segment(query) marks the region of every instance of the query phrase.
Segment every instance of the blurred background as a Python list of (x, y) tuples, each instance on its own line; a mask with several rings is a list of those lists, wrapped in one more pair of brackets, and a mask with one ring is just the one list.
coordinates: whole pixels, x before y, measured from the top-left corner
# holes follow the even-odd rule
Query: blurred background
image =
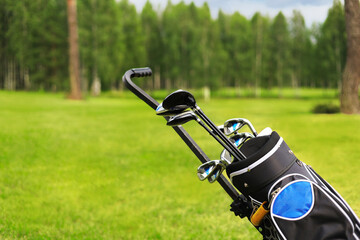
[[(152, 68), (153, 76), (134, 80), (159, 102), (178, 87), (191, 91), (202, 109), (215, 124), (220, 125), (229, 118), (242, 117), (250, 120), (258, 132), (268, 126), (280, 134), (299, 159), (310, 165), (345, 198), (359, 217), (360, 213), (359, 187), (360, 183), (360, 114), (340, 114), (341, 101), (356, 107), (350, 113), (359, 113), (359, 77), (347, 83), (346, 69), (349, 55), (358, 57), (359, 45), (348, 45), (348, 39), (358, 30), (347, 32), (347, 21), (344, 1), (335, 0), (301, 1), (224, 1), (96, 0), (0, 0), (0, 239), (261, 239), (255, 228), (246, 220), (242, 220), (229, 211), (231, 200), (217, 183), (200, 182), (195, 174), (200, 162), (162, 118), (124, 87), (120, 79), (128, 69), (147, 66)], [(222, 147), (195, 123), (190, 122), (183, 126), (211, 159), (219, 159)], [(353, 64), (350, 73), (355, 73), (360, 64)], [(342, 96), (351, 96), (344, 102)]]
[[(346, 37), (344, 7), (340, 0), (328, 1), (318, 10), (320, 18), (309, 18), (306, 22), (302, 12), (296, 9), (289, 11), (289, 6), (285, 5), (286, 17), (279, 6), (275, 9), (268, 7), (271, 14), (267, 12), (254, 12), (252, 16), (246, 16), (233, 9), (231, 13), (220, 10), (216, 13), (210, 7), (219, 1), (201, 2), (199, 6), (192, 2), (148, 2), (138, 3), (138, 10), (132, 1), (123, 0), (115, 1), (77, 0), (77, 21), (81, 87), (84, 92), (93, 90), (93, 94), (99, 94), (99, 90), (105, 91), (122, 89), (120, 82), (123, 72), (133, 67), (150, 66), (154, 72), (153, 80), (142, 86), (148, 89), (200, 88), (205, 87), (215, 90), (226, 88), (238, 89), (239, 96), (242, 89), (250, 89), (253, 96), (262, 96), (262, 90), (277, 89), (277, 95), (282, 96), (282, 88), (291, 88), (299, 95), (301, 88), (339, 89), (346, 58)], [(67, 55), (69, 51), (67, 11), (67, 1), (49, 0), (15, 1), (1, 0), (0, 63), (0, 89), (11, 90), (40, 90), (56, 92), (69, 90), (69, 59)], [(237, 3), (238, 9), (250, 15), (247, 10)], [(293, 4), (299, 8), (307, 3)], [(230, 8), (227, 2), (225, 9)], [(101, 88), (95, 88), (100, 84)]]

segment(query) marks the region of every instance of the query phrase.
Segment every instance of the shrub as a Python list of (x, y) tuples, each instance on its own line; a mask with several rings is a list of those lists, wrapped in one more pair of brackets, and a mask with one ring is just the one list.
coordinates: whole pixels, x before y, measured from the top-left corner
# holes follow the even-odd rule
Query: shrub
[(337, 105), (333, 103), (320, 103), (322, 104), (317, 104), (312, 110), (313, 113), (317, 113), (330, 114), (339, 113), (340, 111), (340, 107)]

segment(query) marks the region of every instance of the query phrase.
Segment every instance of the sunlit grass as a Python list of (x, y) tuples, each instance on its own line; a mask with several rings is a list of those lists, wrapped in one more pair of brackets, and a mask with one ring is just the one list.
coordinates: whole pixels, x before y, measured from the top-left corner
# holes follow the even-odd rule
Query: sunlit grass
[[(229, 211), (230, 199), (218, 184), (210, 184), (198, 181), (195, 172), (200, 163), (171, 128), (165, 125), (165, 120), (155, 115), (154, 111), (136, 98), (126, 94), (119, 98), (89, 98), (83, 101), (68, 101), (60, 94), (0, 92), (0, 239), (262, 239), (246, 220), (241, 220)], [(242, 117), (250, 119), (258, 131), (268, 126), (277, 131), (300, 159), (311, 165), (341, 193), (359, 216), (360, 214), (359, 184), (360, 166), (360, 116), (336, 115), (315, 115), (311, 113), (312, 107), (321, 100), (313, 98), (301, 99), (256, 99), (252, 98), (230, 99), (215, 98), (206, 103), (199, 96), (199, 104), (207, 115), (217, 124), (222, 124), (227, 118)], [(221, 147), (201, 128), (194, 122), (189, 122), (185, 128), (212, 159), (219, 158)]]

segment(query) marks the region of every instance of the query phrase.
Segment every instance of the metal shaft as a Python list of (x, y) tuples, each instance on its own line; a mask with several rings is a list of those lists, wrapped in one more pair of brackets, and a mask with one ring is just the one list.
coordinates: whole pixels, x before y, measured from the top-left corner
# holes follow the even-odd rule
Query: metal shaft
[(212, 131), (213, 135), (214, 133), (213, 138), (216, 134), (219, 137), (224, 144), (221, 145), (228, 150), (235, 158), (236, 159), (241, 160), (246, 158), (244, 154), (238, 149), (236, 147), (217, 127), (204, 113), (200, 108), (201, 107), (196, 106), (196, 108), (192, 110), (209, 126)]

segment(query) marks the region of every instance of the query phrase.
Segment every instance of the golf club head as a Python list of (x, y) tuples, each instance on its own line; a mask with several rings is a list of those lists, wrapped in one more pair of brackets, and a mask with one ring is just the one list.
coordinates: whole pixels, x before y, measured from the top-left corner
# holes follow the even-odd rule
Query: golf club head
[(234, 160), (233, 159), (231, 155), (228, 150), (224, 149), (221, 153), (220, 156), (220, 160), (226, 161), (228, 164), (232, 164), (230, 163)]
[(185, 108), (183, 109), (190, 108), (195, 108), (196, 106), (196, 102), (194, 97), (190, 92), (183, 90), (180, 89), (170, 94), (166, 97), (162, 103), (163, 108), (167, 109), (171, 109), (175, 107), (178, 108)]
[(224, 167), (217, 165), (215, 169), (213, 171), (208, 177), (208, 181), (211, 183), (215, 182), (220, 176), (226, 167)]
[(240, 147), (244, 142), (250, 138), (254, 138), (254, 135), (250, 133), (246, 132), (241, 132), (243, 133), (237, 133), (229, 138), (231, 139), (230, 140), (234, 143), (236, 147)]
[(156, 114), (160, 116), (171, 116), (176, 115), (183, 112), (188, 108), (186, 107), (187, 108), (179, 107), (174, 107), (170, 109), (165, 109), (162, 105), (162, 103), (160, 103), (157, 108), (156, 110)]
[(192, 120), (198, 120), (198, 117), (191, 111), (187, 111), (171, 117), (170, 118), (167, 123), (168, 126), (176, 126), (184, 124)]
[[(202, 181), (210, 177), (214, 174), (215, 174), (216, 179), (212, 181), (215, 181), (221, 173), (226, 167), (228, 165), (227, 162), (225, 162), (221, 160), (213, 160), (205, 163), (204, 163), (198, 167), (197, 172), (198, 178)], [(220, 169), (222, 169), (219, 175), (219, 173), (218, 173)]]
[(245, 125), (249, 125), (248, 126), (251, 130), (254, 136), (257, 136), (257, 133), (250, 121), (244, 118), (233, 118), (235, 119), (230, 119), (225, 122), (224, 125), (224, 129), (225, 135), (230, 135), (235, 132), (237, 131)]
[(224, 133), (224, 125), (220, 125), (219, 127), (218, 125), (218, 129), (223, 133)]

